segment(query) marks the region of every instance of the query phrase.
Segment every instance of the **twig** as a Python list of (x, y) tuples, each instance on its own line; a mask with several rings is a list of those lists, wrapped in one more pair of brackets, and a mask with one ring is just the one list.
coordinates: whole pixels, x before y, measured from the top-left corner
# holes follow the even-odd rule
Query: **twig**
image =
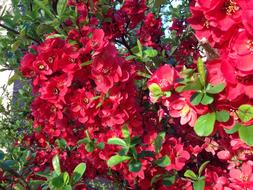
[[(0, 27), (1, 27), (15, 34), (20, 35), (20, 32), (17, 31), (5, 25), (0, 23)], [(32, 40), (37, 43), (40, 44), (40, 41), (34, 38), (33, 37), (26, 34), (25, 37), (31, 40)]]

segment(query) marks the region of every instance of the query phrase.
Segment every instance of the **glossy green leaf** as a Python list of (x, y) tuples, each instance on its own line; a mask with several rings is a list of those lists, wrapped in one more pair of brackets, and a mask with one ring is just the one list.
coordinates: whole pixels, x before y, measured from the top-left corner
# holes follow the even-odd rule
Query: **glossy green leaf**
[(201, 104), (206, 105), (213, 103), (214, 99), (213, 97), (207, 94), (204, 94), (202, 101), (201, 99)]
[(206, 82), (206, 69), (202, 59), (200, 58), (199, 57), (197, 63), (197, 67), (199, 74), (199, 78), (202, 85), (203, 86), (205, 86)]
[(162, 181), (163, 185), (168, 186), (170, 186), (174, 184), (176, 180), (176, 176), (174, 175), (172, 176), (167, 176), (163, 177)]
[(156, 57), (158, 53), (158, 51), (154, 49), (150, 48), (146, 49), (144, 52), (145, 56), (149, 57), (153, 58), (151, 57)]
[(84, 173), (86, 169), (86, 165), (85, 163), (81, 163), (79, 164), (75, 167), (75, 168), (73, 172), (73, 176), (72, 179), (74, 183), (76, 183), (80, 180)]
[(253, 125), (249, 126), (241, 126), (238, 130), (240, 139), (247, 144), (251, 146), (253, 146)]
[(206, 167), (208, 163), (209, 165), (210, 161), (205, 161), (200, 167), (198, 173), (199, 177), (200, 175), (201, 177), (202, 173)]
[(133, 160), (128, 163), (128, 167), (130, 172), (139, 172), (142, 166), (141, 162), (137, 160)]
[(223, 111), (218, 111), (214, 112), (216, 113), (216, 120), (220, 122), (227, 122), (230, 118), (229, 112), (225, 110), (221, 110)]
[(199, 181), (194, 181), (193, 184), (193, 189), (196, 190), (204, 190), (205, 186), (205, 180), (197, 180)]
[(167, 155), (163, 156), (163, 157), (158, 159), (158, 160), (155, 161), (155, 164), (161, 167), (165, 167), (169, 165), (170, 165), (171, 161), (169, 157)]
[(52, 184), (54, 188), (60, 188), (64, 186), (64, 182), (63, 177), (62, 175), (58, 176), (57, 176), (52, 179)]
[(94, 145), (94, 143), (92, 142), (88, 143), (85, 145), (85, 147), (86, 151), (89, 152), (93, 152), (95, 148)]
[(127, 145), (125, 141), (119, 138), (116, 137), (108, 139), (107, 144), (116, 145), (122, 146), (123, 147), (127, 147)]
[(246, 122), (251, 121), (249, 120), (253, 119), (253, 106), (249, 104), (244, 104), (242, 105), (238, 108), (237, 113), (239, 117), (242, 120), (240, 121)]
[(244, 127), (243, 126), (237, 123), (237, 124), (234, 125), (232, 129), (224, 129), (227, 134), (233, 134), (238, 131), (238, 130), (240, 127)]
[(191, 96), (190, 100), (192, 105), (198, 105), (201, 101), (204, 95), (202, 92), (196, 92)]
[(62, 16), (65, 12), (67, 5), (67, 0), (58, 0), (57, 7), (57, 12), (60, 17), (62, 17)]
[(222, 83), (220, 84), (216, 84), (218, 85), (213, 86), (210, 84), (207, 85), (206, 92), (210, 94), (217, 94), (223, 91), (225, 87), (226, 86)]
[(189, 178), (193, 180), (197, 180), (198, 178), (196, 174), (191, 170), (186, 170), (184, 174), (184, 177)]
[(194, 126), (194, 130), (197, 135), (200, 136), (209, 136), (213, 131), (216, 118), (216, 117), (215, 113), (208, 113), (204, 115), (201, 115), (197, 120)]
[(55, 155), (52, 160), (52, 164), (55, 172), (59, 175), (61, 174), (61, 170), (60, 165), (59, 156), (57, 155)]
[(68, 173), (66, 172), (65, 172), (62, 174), (63, 176), (62, 175), (64, 184), (66, 184), (66, 186), (69, 182), (70, 178)]
[(132, 158), (128, 156), (113, 155), (115, 156), (110, 157), (110, 158), (107, 162), (108, 166), (111, 167), (116, 165), (120, 163), (128, 160)]
[(162, 145), (163, 142), (166, 134), (165, 132), (162, 132), (158, 133), (158, 134), (155, 140), (154, 141), (154, 145), (156, 153), (159, 153), (161, 149)]

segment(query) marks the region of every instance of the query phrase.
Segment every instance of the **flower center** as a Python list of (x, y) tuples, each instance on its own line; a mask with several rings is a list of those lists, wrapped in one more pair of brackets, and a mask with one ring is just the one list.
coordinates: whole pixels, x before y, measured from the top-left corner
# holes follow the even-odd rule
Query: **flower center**
[(88, 98), (84, 98), (83, 101), (86, 105), (89, 103), (89, 99)]
[(75, 59), (71, 58), (67, 59), (72, 63), (76, 62), (75, 61)]
[(209, 21), (207, 19), (204, 23), (204, 27), (206, 27), (208, 29), (210, 25), (209, 26)]
[(57, 88), (53, 88), (53, 93), (54, 95), (58, 95), (59, 93), (59, 89)]
[(54, 62), (54, 58), (50, 56), (48, 59), (48, 62), (52, 64)]
[(246, 44), (246, 45), (248, 49), (251, 53), (252, 55), (253, 53), (253, 41), (252, 40), (248, 40)]
[(38, 66), (39, 70), (44, 70), (45, 68), (46, 67), (42, 64), (41, 64)]
[(53, 114), (54, 113), (57, 111), (57, 108), (54, 106), (52, 106), (50, 110)]
[(104, 70), (103, 68), (103, 73), (105, 74), (109, 74), (110, 70), (109, 68), (105, 68)]
[(230, 16), (231, 15), (239, 10), (240, 8), (234, 0), (229, 0), (225, 5), (226, 14)]

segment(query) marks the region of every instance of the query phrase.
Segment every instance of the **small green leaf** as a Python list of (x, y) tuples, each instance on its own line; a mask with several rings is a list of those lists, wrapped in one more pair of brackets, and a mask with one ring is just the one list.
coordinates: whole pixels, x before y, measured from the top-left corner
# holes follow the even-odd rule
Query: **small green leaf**
[(146, 49), (144, 52), (145, 56), (150, 57), (152, 58), (157, 56), (158, 53), (157, 50), (150, 48)]
[(139, 172), (142, 166), (141, 162), (137, 160), (133, 160), (128, 163), (128, 167), (130, 172)]
[(216, 120), (220, 122), (227, 122), (229, 120), (230, 116), (228, 111), (224, 110), (220, 111), (216, 111)]
[(237, 113), (239, 117), (242, 120), (240, 121), (246, 122), (251, 121), (249, 120), (253, 119), (253, 106), (249, 104), (244, 104), (242, 105), (238, 108)]
[(156, 153), (159, 153), (161, 149), (162, 145), (163, 142), (166, 134), (165, 132), (162, 132), (158, 133), (158, 134), (155, 140), (154, 141), (154, 145)]
[(22, 41), (20, 40), (18, 40), (14, 42), (11, 47), (12, 51), (14, 51), (15, 52), (19, 47), (22, 43)]
[(103, 150), (105, 146), (106, 145), (102, 142), (101, 142), (97, 144), (96, 147), (101, 150)]
[(202, 173), (206, 167), (208, 163), (209, 165), (210, 161), (205, 161), (200, 167), (198, 173), (199, 177), (200, 175), (201, 177)]
[(238, 130), (240, 127), (244, 127), (243, 126), (237, 123), (238, 124), (234, 124), (236, 125), (231, 129), (225, 129), (225, 132), (228, 134), (233, 134), (238, 131)]
[(214, 100), (215, 99), (211, 96), (207, 94), (204, 94), (204, 96), (202, 100), (201, 99), (201, 104), (206, 105), (211, 104)]
[(253, 146), (253, 125), (249, 126), (241, 126), (238, 131), (239, 132), (239, 136), (242, 141), (251, 146)]
[(113, 138), (108, 139), (107, 144), (118, 145), (123, 147), (127, 147), (127, 145), (125, 141), (119, 138), (115, 137)]
[(58, 0), (57, 7), (57, 12), (60, 17), (62, 17), (64, 15), (67, 5), (67, 0)]
[(63, 175), (63, 181), (66, 186), (69, 182), (69, 174), (66, 172), (65, 172), (61, 175)]
[(137, 57), (133, 55), (130, 55), (125, 58), (127, 61), (130, 60), (135, 59)]
[(206, 69), (202, 59), (200, 58), (199, 57), (197, 63), (197, 67), (199, 74), (200, 81), (203, 87), (204, 85), (205, 87), (206, 81)]
[(16, 185), (12, 188), (15, 190), (25, 190), (25, 188), (19, 183), (15, 184)]
[(128, 156), (113, 155), (115, 156), (110, 157), (110, 158), (107, 162), (108, 166), (111, 167), (116, 165), (120, 163), (128, 160), (132, 158)]
[(217, 94), (223, 91), (225, 87), (226, 86), (222, 83), (220, 84), (218, 84), (214, 86), (211, 86), (211, 84), (208, 84), (206, 90), (207, 93), (212, 94)]
[(50, 10), (44, 3), (43, 1), (38, 0), (34, 0), (34, 3), (40, 8), (45, 11), (46, 15), (47, 13), (49, 17), (50, 16), (51, 19), (55, 19), (55, 16), (54, 15)]
[(85, 145), (85, 147), (86, 151), (89, 152), (93, 152), (95, 148), (94, 145), (94, 143), (92, 142), (88, 143)]
[(124, 124), (121, 130), (124, 138), (127, 143), (130, 143), (130, 135), (129, 131), (128, 126), (127, 124)]
[(141, 57), (143, 57), (143, 51), (142, 53), (143, 49), (142, 51), (142, 45), (140, 41), (138, 40), (137, 39), (137, 44), (140, 56)]
[(201, 92), (196, 92), (191, 96), (190, 100), (192, 105), (198, 105), (200, 103), (202, 99), (204, 94)]
[(62, 188), (62, 190), (72, 190), (72, 189), (71, 185), (64, 185)]
[(164, 156), (163, 157), (158, 159), (158, 160), (155, 161), (155, 165), (156, 164), (161, 167), (165, 167), (169, 165), (171, 162), (170, 158), (166, 155)]
[(142, 152), (138, 154), (138, 158), (152, 157), (153, 159), (155, 157), (155, 153), (152, 151), (144, 151), (146, 150), (142, 151)]
[(162, 91), (159, 85), (155, 83), (152, 83), (152, 84), (148, 86), (149, 90), (151, 91), (154, 96), (160, 96), (162, 93)]
[(65, 39), (66, 37), (66, 36), (59, 34), (53, 34), (46, 37), (48, 38), (46, 39), (59, 38)]
[(173, 176), (169, 176), (163, 177), (162, 181), (165, 186), (170, 186), (174, 184), (176, 179), (176, 177), (174, 174)]
[(79, 65), (82, 67), (87, 66), (91, 64), (92, 64), (92, 60), (90, 60), (85, 62)]
[(5, 156), (5, 154), (1, 149), (0, 151), (0, 160), (3, 160)]
[(80, 180), (84, 173), (86, 169), (86, 165), (85, 163), (82, 163), (78, 164), (75, 168), (73, 172), (73, 176), (72, 179), (74, 183), (74, 184), (78, 182)]
[(198, 178), (196, 174), (191, 170), (186, 170), (184, 174), (184, 176), (193, 180), (197, 180)]
[(194, 180), (193, 185), (194, 190), (204, 190), (205, 184), (205, 180), (197, 180), (199, 181), (195, 181)]
[(57, 155), (55, 155), (52, 160), (52, 164), (55, 172), (59, 175), (61, 174), (61, 170), (60, 165), (59, 156)]
[(57, 139), (56, 142), (59, 148), (61, 149), (65, 149), (67, 147), (67, 143), (65, 139)]
[(52, 179), (52, 185), (56, 188), (60, 188), (64, 186), (63, 176), (61, 175), (59, 176), (57, 176)]
[(215, 113), (208, 113), (204, 115), (201, 115), (197, 120), (194, 126), (194, 130), (197, 135), (200, 136), (209, 136), (213, 131), (216, 118), (216, 117)]

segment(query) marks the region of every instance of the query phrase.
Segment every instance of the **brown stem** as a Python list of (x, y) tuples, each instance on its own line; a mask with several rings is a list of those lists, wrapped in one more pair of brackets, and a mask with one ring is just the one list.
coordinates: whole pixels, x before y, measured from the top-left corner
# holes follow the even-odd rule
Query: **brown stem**
[[(0, 23), (0, 27), (1, 27), (15, 34), (20, 35), (20, 32), (17, 31), (5, 25)], [(25, 35), (25, 37), (39, 44), (40, 44), (40, 41), (36, 39), (29, 35)]]

